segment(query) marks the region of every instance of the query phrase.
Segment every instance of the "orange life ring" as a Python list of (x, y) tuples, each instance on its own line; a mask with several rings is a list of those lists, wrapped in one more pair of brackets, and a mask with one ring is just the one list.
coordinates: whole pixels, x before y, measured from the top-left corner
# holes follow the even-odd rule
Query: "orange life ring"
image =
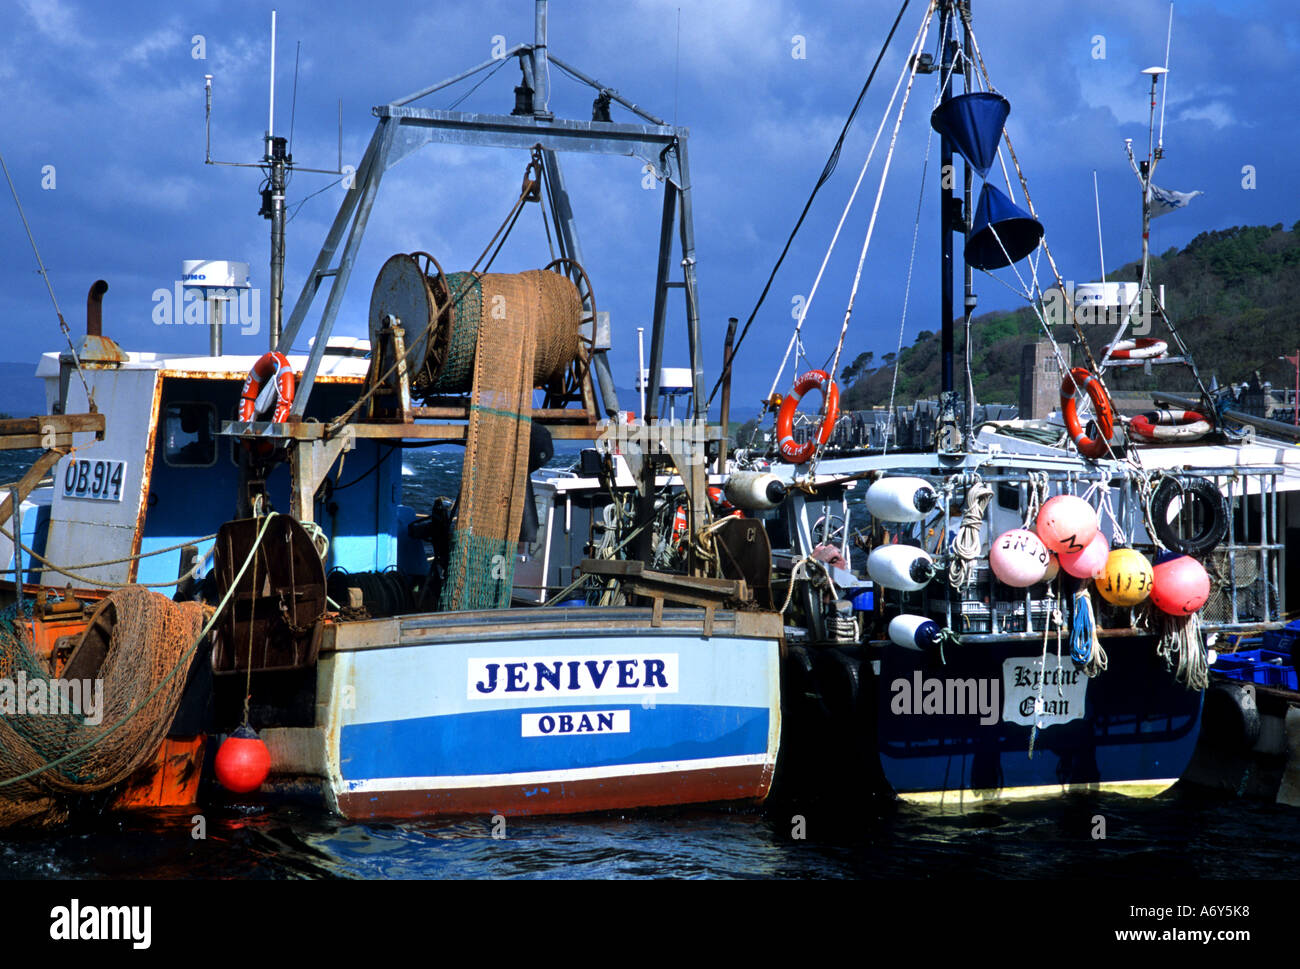
[[(784, 398), (777, 416), (776, 427), (781, 458), (788, 463), (802, 464), (813, 456), (818, 446), (827, 443), (838, 419), (838, 388), (827, 373), (821, 370), (811, 370), (797, 378), (792, 392)], [(816, 428), (812, 437), (802, 445), (796, 444), (793, 438), (793, 418), (803, 395), (814, 389), (820, 389), (826, 401), (826, 416)]]
[[(266, 412), (274, 401), (275, 406), (271, 416), (273, 422), (282, 423), (288, 418), (294, 398), (295, 382), (290, 362), (284, 354), (273, 351), (262, 355), (251, 368), (242, 389), (237, 418), (240, 422), (251, 422), (257, 420), (258, 415)], [(270, 442), (259, 442), (257, 450), (264, 453), (272, 449)], [(252, 447), (251, 442), (245, 441), (245, 447)]]
[[(1112, 405), (1100, 380), (1083, 367), (1073, 368), (1062, 382), (1060, 393), (1062, 414), (1068, 433), (1082, 456), (1095, 459), (1105, 456), (1109, 448), (1108, 441), (1114, 431), (1114, 418)], [(1095, 410), (1099, 437), (1094, 440), (1085, 435), (1077, 412), (1076, 397), (1076, 382), (1079, 388), (1087, 392)]]

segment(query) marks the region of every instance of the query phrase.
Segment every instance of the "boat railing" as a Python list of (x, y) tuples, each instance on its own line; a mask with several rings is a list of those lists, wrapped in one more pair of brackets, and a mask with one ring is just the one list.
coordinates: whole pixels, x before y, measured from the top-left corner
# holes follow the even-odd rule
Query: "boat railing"
[[(1277, 618), (1285, 613), (1279, 578), (1279, 561), (1286, 548), (1280, 537), (1276, 481), (1287, 469), (1277, 464), (1246, 467), (1186, 467), (1164, 473), (1209, 478), (1225, 497), (1227, 532), (1222, 544), (1208, 554), (1205, 561), (1212, 578), (1212, 593), (1201, 613), (1205, 632), (1252, 632), (1281, 626)], [(975, 564), (970, 583), (958, 591), (939, 581), (920, 593), (887, 593), (925, 607), (926, 614), (944, 616), (948, 627), (974, 642), (985, 639), (1042, 637), (1056, 608), (1062, 607), (1050, 585), (1041, 583), (1021, 591), (1000, 584), (985, 559)], [(959, 526), (968, 488), (979, 481), (996, 489), (982, 524), (981, 542), (986, 549), (996, 536), (992, 509), (1000, 507), (1003, 522), (1019, 519), (1004, 527), (1018, 527), (1029, 508), (1029, 482), (1024, 468), (956, 472), (936, 469), (907, 469), (936, 487), (940, 502), (931, 516), (897, 537), (922, 547), (941, 563), (948, 561), (954, 530)], [(1148, 531), (1149, 513), (1138, 476), (1128, 467), (1100, 464), (1090, 469), (1043, 468), (1050, 494), (1082, 494), (1096, 482), (1109, 486), (1115, 521), (1102, 514), (1103, 532), (1110, 541), (1116, 524), (1129, 545), (1154, 559), (1160, 549)], [(1130, 610), (1101, 604), (1102, 632), (1135, 633)], [(1016, 509), (999, 503), (1007, 498), (1006, 486), (1016, 487)], [(883, 523), (888, 532), (899, 526)]]

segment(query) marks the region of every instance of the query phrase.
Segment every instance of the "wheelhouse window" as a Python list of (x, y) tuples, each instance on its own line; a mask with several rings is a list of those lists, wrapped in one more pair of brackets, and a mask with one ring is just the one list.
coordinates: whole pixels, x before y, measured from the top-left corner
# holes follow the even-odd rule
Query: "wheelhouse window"
[(207, 467), (215, 464), (217, 455), (217, 417), (215, 404), (189, 402), (167, 404), (164, 410), (163, 421), (163, 458), (169, 466), (191, 467)]

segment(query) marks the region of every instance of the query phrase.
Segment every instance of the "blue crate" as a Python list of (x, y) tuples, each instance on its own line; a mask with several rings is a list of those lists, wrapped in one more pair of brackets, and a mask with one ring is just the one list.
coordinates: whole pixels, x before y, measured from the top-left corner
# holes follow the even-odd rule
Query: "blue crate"
[(1212, 668), (1214, 672), (1224, 677), (1294, 690), (1300, 689), (1300, 677), (1288, 654), (1266, 649), (1253, 649), (1220, 655)]
[(1287, 624), (1283, 629), (1265, 632), (1263, 636), (1263, 648), (1296, 656), (1296, 644), (1300, 639), (1300, 618)]

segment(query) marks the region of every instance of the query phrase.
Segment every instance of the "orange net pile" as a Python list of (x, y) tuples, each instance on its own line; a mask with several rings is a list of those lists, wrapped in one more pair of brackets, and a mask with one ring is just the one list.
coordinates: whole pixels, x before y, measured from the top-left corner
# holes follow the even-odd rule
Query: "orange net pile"
[[(185, 684), (189, 651), (203, 626), (203, 609), (200, 603), (178, 603), (150, 590), (135, 586), (113, 592), (101, 605), (77, 649), (85, 645), (87, 636), (108, 634), (103, 659), (93, 677), (66, 681), (53, 677), (49, 665), (32, 651), (30, 601), (21, 614), (15, 604), (0, 612), (0, 828), (23, 821), (48, 823), (63, 820), (70, 795), (104, 790), (120, 782), (155, 757), (175, 715)], [(24, 694), (19, 712), (14, 705), (19, 686)]]

